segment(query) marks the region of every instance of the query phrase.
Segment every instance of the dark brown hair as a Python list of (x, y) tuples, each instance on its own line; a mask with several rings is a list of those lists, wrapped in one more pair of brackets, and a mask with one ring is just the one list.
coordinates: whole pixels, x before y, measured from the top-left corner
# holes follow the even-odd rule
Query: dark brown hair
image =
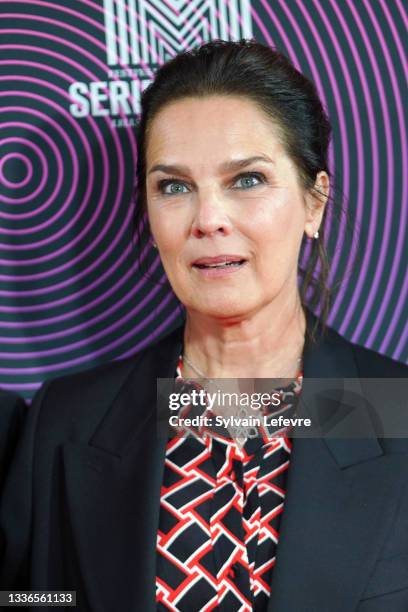
[[(182, 52), (159, 68), (154, 80), (142, 94), (141, 105), (141, 118), (138, 130), (137, 190), (138, 202), (135, 223), (137, 229), (146, 211), (145, 176), (145, 153), (149, 126), (159, 111), (168, 104), (182, 98), (215, 95), (242, 96), (254, 102), (271, 120), (277, 128), (280, 139), (298, 171), (302, 187), (307, 191), (318, 191), (315, 187), (316, 174), (323, 170), (330, 176), (327, 159), (331, 130), (331, 125), (313, 83), (297, 70), (285, 55), (256, 41), (246, 40), (235, 42), (216, 40), (189, 51)], [(303, 305), (319, 309), (322, 330), (326, 321), (330, 304), (330, 290), (328, 286), (329, 265), (324, 240), (324, 227), (329, 202), (327, 202), (318, 238), (310, 240), (307, 265), (303, 270), (299, 263), (300, 287), (300, 297)], [(308, 333), (313, 339), (315, 330), (308, 329)], [(306, 246), (307, 238), (303, 238), (302, 248)]]

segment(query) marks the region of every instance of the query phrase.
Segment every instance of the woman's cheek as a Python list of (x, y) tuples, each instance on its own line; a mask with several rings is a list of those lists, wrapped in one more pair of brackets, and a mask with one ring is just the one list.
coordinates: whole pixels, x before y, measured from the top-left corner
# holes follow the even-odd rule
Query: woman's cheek
[[(285, 240), (285, 229), (290, 224), (291, 212), (289, 206), (280, 199), (279, 201), (275, 200), (259, 200), (256, 202), (252, 202), (252, 206), (246, 208), (245, 219), (245, 224), (249, 231), (261, 236), (265, 234), (270, 236), (275, 236), (280, 240)], [(241, 214), (241, 219), (245, 217)]]
[(177, 216), (176, 212), (164, 208), (155, 211), (150, 217), (150, 227), (157, 243), (159, 246), (161, 254), (162, 253), (176, 247), (178, 239), (178, 230), (181, 230), (181, 221)]

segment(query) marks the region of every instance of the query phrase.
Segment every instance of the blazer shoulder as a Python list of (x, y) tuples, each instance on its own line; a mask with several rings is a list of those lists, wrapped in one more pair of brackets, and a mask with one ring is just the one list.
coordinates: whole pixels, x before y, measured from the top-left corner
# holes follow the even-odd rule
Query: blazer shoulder
[(319, 352), (320, 360), (323, 353), (325, 358), (335, 354), (345, 371), (349, 370), (346, 363), (353, 358), (359, 378), (408, 378), (408, 365), (394, 360), (387, 356), (379, 353), (374, 350), (352, 342), (340, 334), (333, 328), (327, 325), (323, 325), (312, 311), (307, 310), (308, 323), (316, 329), (316, 340), (312, 345), (314, 352)]
[(311, 377), (318, 377), (322, 375), (331, 377), (388, 378), (408, 378), (408, 366), (376, 351), (353, 342), (328, 325), (323, 325), (316, 317), (308, 314), (315, 329), (313, 337), (307, 334), (305, 350), (305, 370), (307, 368)]
[(126, 359), (122, 359), (102, 364), (74, 373), (52, 379), (45, 384), (48, 386), (48, 392), (54, 392), (61, 396), (65, 396), (71, 400), (76, 399), (83, 401), (91, 397), (95, 399), (102, 394), (115, 393), (118, 389), (137, 366), (142, 364), (145, 359), (152, 357), (159, 357), (162, 351), (180, 341), (181, 335), (181, 329), (178, 327), (155, 342)]
[(159, 359), (161, 354), (169, 347), (173, 346), (180, 340), (180, 329), (177, 328), (157, 341), (128, 358), (103, 364), (75, 373), (53, 379), (45, 383), (34, 399), (33, 406), (41, 410), (42, 418), (57, 418), (59, 422), (70, 420), (82, 420), (86, 429), (86, 422), (97, 423), (103, 416), (106, 410), (114, 401), (122, 388), (131, 376), (138, 376), (138, 370), (143, 371), (143, 364)]
[(27, 428), (41, 432), (41, 437), (51, 440), (56, 439), (64, 439), (72, 434), (76, 437), (88, 436), (96, 427), (121, 388), (141, 357), (137, 354), (127, 359), (99, 365), (76, 373), (70, 374), (46, 381), (36, 394), (28, 411)]
[(75, 402), (80, 402), (84, 404), (90, 401), (93, 403), (109, 395), (114, 395), (135, 367), (138, 362), (143, 356), (143, 351), (128, 358), (98, 365), (75, 373), (69, 374), (52, 379), (48, 381), (44, 384), (48, 398), (55, 396), (62, 404)]
[(344, 341), (349, 343), (354, 356), (359, 374), (360, 378), (408, 378), (408, 366), (389, 357), (361, 345), (355, 344), (344, 339)]

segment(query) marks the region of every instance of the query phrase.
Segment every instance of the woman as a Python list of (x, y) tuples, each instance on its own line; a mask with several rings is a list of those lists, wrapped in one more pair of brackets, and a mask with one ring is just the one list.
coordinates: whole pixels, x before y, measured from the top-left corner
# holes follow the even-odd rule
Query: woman
[[(127, 360), (111, 364), (46, 384), (32, 406), (2, 502), (0, 524), (6, 542), (1, 588), (76, 589), (79, 609), (96, 611), (137, 610), (258, 610), (302, 612), (408, 610), (408, 501), (407, 490), (408, 446), (405, 440), (379, 439), (376, 406), (352, 406), (344, 391), (335, 397), (323, 397), (316, 378), (354, 379), (407, 377), (407, 367), (344, 340), (304, 307), (305, 293), (314, 289), (325, 313), (325, 286), (311, 284), (317, 257), (323, 257), (320, 281), (326, 273), (322, 235), (330, 186), (327, 160), (330, 126), (314, 88), (281, 54), (254, 42), (210, 42), (194, 52), (181, 54), (160, 69), (153, 84), (143, 93), (138, 176), (142, 207), (147, 213), (152, 237), (172, 287), (186, 311), (185, 324), (152, 347)], [(235, 439), (228, 431), (169, 429), (170, 437), (157, 435), (156, 379), (182, 379), (198, 377), (206, 389), (213, 378), (243, 380), (286, 378), (284, 410), (296, 405), (298, 397), (321, 433), (320, 437), (292, 438), (287, 433)], [(303, 239), (311, 241), (311, 258), (299, 290), (297, 277), (299, 254)], [(375, 391), (379, 409), (388, 404), (383, 384)]]

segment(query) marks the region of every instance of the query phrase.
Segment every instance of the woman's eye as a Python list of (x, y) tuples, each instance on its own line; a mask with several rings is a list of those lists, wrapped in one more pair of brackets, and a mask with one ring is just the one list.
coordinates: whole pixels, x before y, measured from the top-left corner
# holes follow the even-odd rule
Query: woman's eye
[(159, 186), (160, 192), (167, 195), (175, 195), (188, 192), (189, 191), (187, 187), (184, 183), (176, 181), (171, 180), (167, 180), (163, 181), (160, 181)]
[(260, 184), (264, 182), (263, 176), (257, 173), (251, 173), (249, 174), (244, 174), (239, 176), (233, 184), (234, 188), (245, 189), (251, 188)]

